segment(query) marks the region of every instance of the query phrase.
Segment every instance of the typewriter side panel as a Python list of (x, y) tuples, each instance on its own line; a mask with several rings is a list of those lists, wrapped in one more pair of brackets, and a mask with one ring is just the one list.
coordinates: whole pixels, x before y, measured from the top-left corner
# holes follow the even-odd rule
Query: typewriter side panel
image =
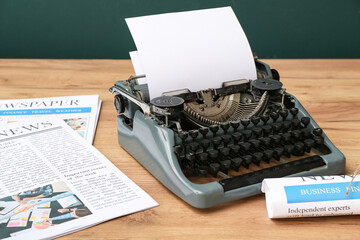
[[(118, 136), (119, 144), (128, 152), (140, 163), (155, 177), (164, 185), (181, 198), (193, 206), (199, 208), (206, 208), (222, 203), (218, 201), (223, 197), (223, 188), (216, 182), (203, 185), (192, 183), (184, 176), (177, 160), (173, 152), (174, 137), (172, 132), (165, 128), (153, 124), (151, 119), (144, 119), (142, 112), (138, 111), (134, 115), (133, 124), (134, 128), (129, 127), (121, 116), (117, 116)], [(216, 201), (213, 201), (214, 198), (220, 199)]]

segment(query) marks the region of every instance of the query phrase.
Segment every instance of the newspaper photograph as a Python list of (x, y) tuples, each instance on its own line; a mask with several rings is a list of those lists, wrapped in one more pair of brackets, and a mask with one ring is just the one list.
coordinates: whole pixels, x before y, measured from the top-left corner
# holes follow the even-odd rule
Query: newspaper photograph
[(72, 129), (89, 142), (92, 143), (93, 141), (96, 129), (99, 112), (101, 106), (101, 102), (98, 95), (84, 95), (82, 96), (70, 96), (60, 97), (42, 98), (24, 99), (0, 100), (0, 125), (18, 121), (23, 118), (36, 117), (43, 117), (49, 115), (58, 117), (66, 122)]
[(87, 142), (62, 120), (55, 118), (37, 118), (33, 119), (23, 119), (17, 122), (0, 126), (0, 183), (0, 239), (37, 239), (52, 238), (89, 227), (107, 220), (150, 208), (158, 205), (154, 200), (119, 170), (94, 147)]

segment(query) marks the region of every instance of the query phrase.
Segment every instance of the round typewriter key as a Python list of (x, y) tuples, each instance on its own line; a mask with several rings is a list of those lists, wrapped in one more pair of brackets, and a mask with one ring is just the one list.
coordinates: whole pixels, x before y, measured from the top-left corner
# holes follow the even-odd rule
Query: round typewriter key
[(199, 129), (199, 131), (203, 136), (203, 138), (205, 138), (209, 130), (209, 128), (205, 127), (203, 127)]
[(256, 116), (252, 116), (254, 117), (251, 117), (251, 122), (252, 122), (254, 126), (258, 126), (257, 125), (260, 121), (260, 117)]
[(284, 109), (283, 109), (279, 111), (280, 116), (283, 118), (284, 121), (287, 117), (288, 115), (288, 110)]
[(240, 120), (242, 125), (243, 125), (244, 129), (245, 128), (250, 124), (250, 119), (245, 118)]
[(272, 124), (273, 133), (276, 134), (278, 134), (280, 131), (282, 127), (282, 125), (283, 124), (276, 122)]
[(298, 108), (292, 108), (291, 107), (290, 112), (294, 119), (296, 117), (299, 111)]
[(298, 129), (301, 125), (301, 123), (300, 125), (301, 121), (297, 119), (293, 119), (291, 120), (293, 128), (294, 129)]
[(269, 115), (263, 115), (259, 117), (262, 119), (260, 120), (262, 120), (264, 125), (266, 125), (269, 119), (270, 119)]
[(312, 139), (306, 139), (304, 142), (305, 146), (309, 148), (311, 148), (315, 145), (315, 141)]
[(261, 142), (259, 140), (255, 139), (251, 139), (250, 141), (249, 139), (249, 142), (252, 146), (254, 148), (258, 148), (259, 147)]
[(231, 139), (231, 136), (226, 134), (224, 135), (221, 136), (221, 137), (223, 141), (225, 146), (229, 143), (230, 143)]
[(260, 137), (262, 134), (263, 129), (260, 127), (254, 127), (252, 130), (256, 138)]
[(231, 121), (230, 124), (234, 130), (235, 132), (237, 129), (240, 125), (240, 121)]
[(212, 150), (208, 152), (210, 158), (212, 159), (216, 159), (218, 156), (218, 151), (216, 150)]
[(216, 163), (211, 163), (208, 168), (209, 173), (212, 175), (214, 176), (212, 177), (216, 177), (216, 176), (220, 169), (220, 164)]
[(230, 124), (227, 122), (222, 122), (220, 125), (220, 126), (223, 130), (226, 135), (228, 128), (229, 130)]
[(265, 136), (268, 136), (272, 131), (272, 127), (269, 125), (264, 125), (266, 126), (262, 126), (263, 131)]
[(264, 154), (261, 152), (257, 152), (253, 154), (253, 163), (258, 166), (259, 166), (261, 161), (263, 160)]
[(309, 125), (310, 121), (310, 118), (308, 117), (303, 117), (302, 116), (301, 121), (303, 124), (305, 128)]
[(210, 131), (212, 132), (214, 136), (215, 136), (217, 132), (219, 129), (219, 125), (212, 125), (210, 126), (209, 127)]
[(201, 153), (197, 155), (199, 160), (203, 162), (206, 162), (208, 159), (208, 153)]
[(208, 167), (204, 165), (202, 165), (198, 167), (197, 170), (197, 174), (200, 176), (206, 176), (206, 175), (208, 172)]
[(252, 135), (252, 131), (250, 130), (243, 130), (243, 132), (242, 133), (245, 139), (246, 142)]
[(274, 153), (273, 157), (277, 160), (280, 160), (281, 155), (283, 155), (284, 149), (281, 147), (276, 147), (278, 148), (274, 148)]
[(236, 132), (232, 134), (232, 137), (234, 141), (234, 144), (237, 144), (242, 138), (242, 134), (240, 132)]
[(270, 137), (272, 141), (276, 144), (280, 143), (281, 141), (281, 136), (278, 135), (274, 135)]
[(270, 116), (273, 120), (273, 122), (277, 122), (276, 121), (279, 117), (279, 113), (275, 112), (271, 112), (270, 115)]
[(287, 120), (285, 122), (284, 120), (282, 124), (283, 126), (283, 131), (285, 132), (289, 130), (291, 126), (291, 122)]
[(213, 138), (212, 137), (212, 141), (214, 148), (215, 149), (216, 149), (220, 146), (222, 139), (222, 138), (217, 136)]
[(245, 168), (249, 168), (249, 166), (252, 162), (253, 157), (250, 155), (246, 155), (242, 157), (244, 161), (243, 160), (243, 165)]
[(306, 128), (302, 128), (304, 129), (301, 129), (301, 131), (303, 138), (307, 138), (311, 136), (311, 132), (310, 129)]
[(301, 138), (301, 131), (299, 130), (296, 130), (292, 131), (292, 137), (296, 139), (297, 140)]
[(223, 148), (222, 148), (219, 150), (222, 155), (226, 157), (227, 156), (230, 154), (230, 149), (226, 147), (225, 147)]
[(196, 130), (189, 130), (188, 132), (190, 136), (191, 137), (195, 140), (197, 137), (199, 133), (199, 131), (195, 129)]
[(251, 147), (251, 144), (247, 142), (242, 142), (244, 143), (240, 143), (240, 145), (241, 149), (245, 151), (249, 151)]
[(210, 145), (211, 141), (207, 139), (204, 139), (200, 141), (200, 143), (204, 149), (205, 151)]
[(198, 151), (199, 147), (199, 143), (195, 142), (193, 142), (189, 144), (189, 149), (190, 147), (191, 151), (196, 152), (197, 149)]
[(231, 161), (229, 160), (224, 160), (220, 162), (220, 169), (226, 173), (230, 168), (231, 166)]
[(263, 145), (264, 144), (265, 146), (269, 146), (271, 143), (271, 139), (268, 137), (264, 137), (259, 139)]
[(313, 134), (316, 136), (321, 136), (323, 132), (324, 131), (320, 128), (316, 128), (313, 130)]
[(241, 166), (243, 162), (243, 159), (239, 157), (231, 159), (231, 166), (233, 170), (238, 171)]
[(230, 148), (230, 153), (234, 155), (238, 154), (240, 149), (241, 148), (237, 145), (232, 145), (228, 148)]
[(294, 149), (294, 145), (288, 144), (289, 145), (285, 145), (284, 148), (284, 152), (286, 152), (286, 156), (289, 157), (291, 157), (289, 156), (293, 153)]
[(315, 135), (314, 140), (317, 146), (318, 145), (319, 147), (319, 145), (323, 145), (324, 143), (324, 138), (321, 136), (316, 136)]
[(287, 132), (285, 133), (283, 133), (281, 137), (282, 137), (283, 141), (286, 143), (291, 141), (291, 134)]
[(264, 161), (268, 163), (269, 163), (271, 158), (272, 158), (274, 151), (270, 149), (269, 149), (267, 150), (266, 150), (262, 153), (264, 153)]
[(304, 154), (304, 150), (305, 146), (304, 143), (300, 142), (296, 142), (294, 145), (294, 155), (297, 156), (302, 156)]
[(184, 142), (188, 136), (188, 132), (186, 131), (182, 131), (178, 133), (179, 138)]

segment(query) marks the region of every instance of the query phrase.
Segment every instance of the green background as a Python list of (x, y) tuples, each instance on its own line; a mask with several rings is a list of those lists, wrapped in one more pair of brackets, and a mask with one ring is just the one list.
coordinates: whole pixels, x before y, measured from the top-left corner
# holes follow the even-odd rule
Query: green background
[(85, 0), (0, 0), (0, 58), (69, 58), (84, 59), (93, 58), (116, 59), (129, 58), (128, 52), (136, 49), (128, 29), (123, 18), (145, 15), (228, 6), (232, 6), (248, 38), (253, 51), (257, 52), (260, 58), (360, 58), (360, 0), (213, 0)]

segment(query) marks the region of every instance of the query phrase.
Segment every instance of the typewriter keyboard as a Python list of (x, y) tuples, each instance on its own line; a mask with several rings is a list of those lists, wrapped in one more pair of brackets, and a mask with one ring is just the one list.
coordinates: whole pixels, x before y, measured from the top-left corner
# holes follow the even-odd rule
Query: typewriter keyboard
[(266, 177), (281, 177), (324, 166), (325, 164), (319, 155), (325, 154), (330, 150), (325, 146), (321, 128), (309, 129), (310, 118), (306, 116), (298, 117), (298, 108), (292, 108), (271, 112), (267, 115), (257, 116), (237, 121), (227, 122), (191, 130), (178, 132), (178, 144), (174, 146), (174, 150), (184, 174), (192, 181), (196, 183), (205, 183), (211, 181), (218, 181), (223, 187), (225, 191), (261, 182)]

